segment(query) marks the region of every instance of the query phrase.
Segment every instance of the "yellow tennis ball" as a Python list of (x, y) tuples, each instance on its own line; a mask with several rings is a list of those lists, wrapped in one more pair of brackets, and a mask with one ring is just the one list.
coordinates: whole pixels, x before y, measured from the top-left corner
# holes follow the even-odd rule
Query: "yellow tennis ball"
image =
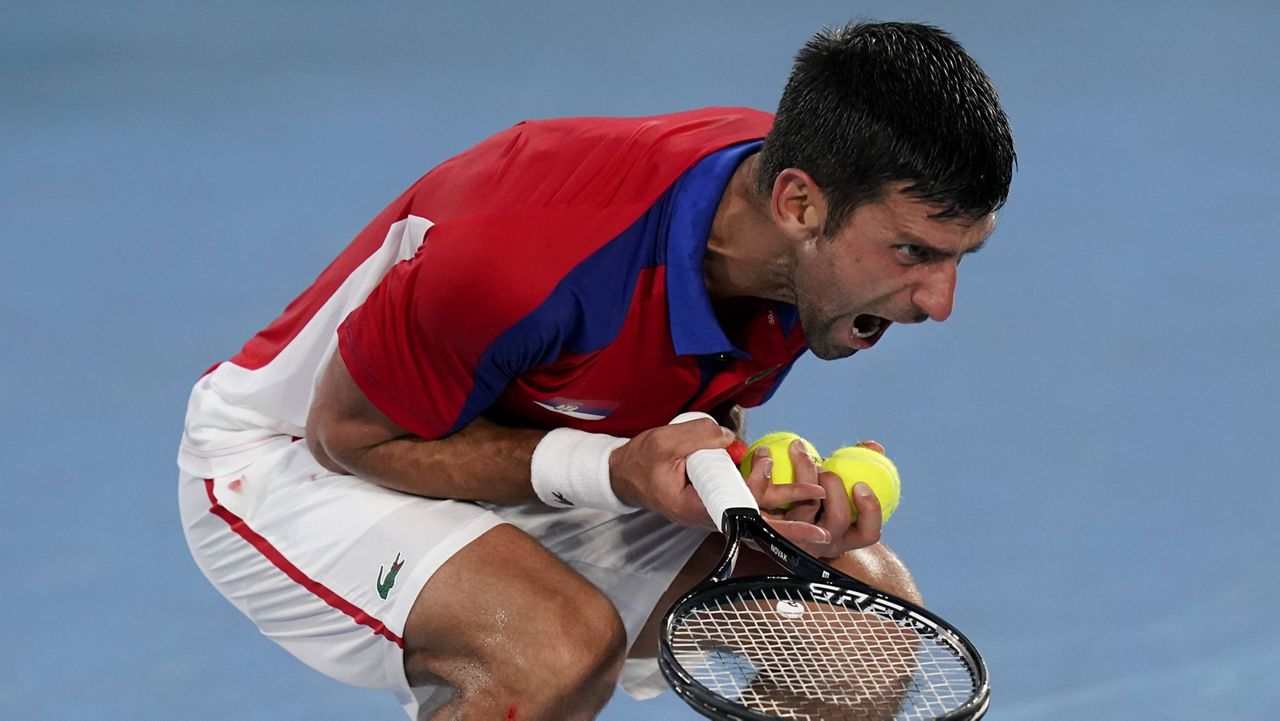
[(887, 521), (896, 509), (900, 499), (900, 479), (898, 471), (890, 459), (884, 454), (881, 446), (869, 447), (874, 441), (865, 445), (840, 448), (822, 463), (823, 468), (837, 474), (842, 480), (850, 500), (852, 515), (851, 522), (857, 519), (857, 510), (853, 503), (853, 487), (860, 481), (870, 487), (880, 502), (882, 513), (882, 520)]
[(774, 432), (762, 436), (750, 446), (740, 468), (745, 479), (751, 472), (752, 463), (756, 450), (761, 447), (768, 447), (773, 464), (770, 478), (774, 484), (794, 482), (794, 472), (789, 452), (789, 446), (797, 439), (802, 441), (805, 449), (816, 464), (821, 461), (820, 455), (815, 447), (810, 442), (791, 432)]

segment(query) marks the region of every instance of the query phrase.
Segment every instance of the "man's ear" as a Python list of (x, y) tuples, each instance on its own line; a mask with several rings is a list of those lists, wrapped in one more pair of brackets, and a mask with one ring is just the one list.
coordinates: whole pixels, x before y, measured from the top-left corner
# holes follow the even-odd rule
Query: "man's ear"
[(805, 171), (790, 167), (779, 173), (774, 182), (770, 202), (770, 210), (775, 223), (788, 237), (798, 241), (812, 240), (821, 237), (827, 214), (826, 198), (816, 183)]

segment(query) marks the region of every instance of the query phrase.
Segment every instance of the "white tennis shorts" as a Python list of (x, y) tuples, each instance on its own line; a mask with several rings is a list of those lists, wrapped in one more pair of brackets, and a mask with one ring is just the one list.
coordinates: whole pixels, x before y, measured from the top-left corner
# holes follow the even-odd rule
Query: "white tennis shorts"
[[(554, 509), (541, 505), (503, 507), (419, 497), (392, 491), (350, 476), (332, 473), (317, 463), (303, 442), (283, 437), (248, 466), (226, 476), (206, 480), (180, 472), (180, 503), (186, 538), (196, 562), (215, 587), (266, 635), (305, 663), (331, 677), (353, 685), (391, 690), (411, 719), (424, 718), (449, 700), (455, 690), (447, 686), (409, 687), (404, 671), (402, 634), (411, 606), (432, 573), (457, 551), (499, 523), (511, 523), (530, 534), (595, 585), (615, 604), (632, 643), (664, 592), (707, 533), (674, 525), (655, 513), (641, 512), (620, 516), (590, 509)], [(638, 699), (655, 696), (665, 688), (654, 661), (627, 661), (622, 687)]]

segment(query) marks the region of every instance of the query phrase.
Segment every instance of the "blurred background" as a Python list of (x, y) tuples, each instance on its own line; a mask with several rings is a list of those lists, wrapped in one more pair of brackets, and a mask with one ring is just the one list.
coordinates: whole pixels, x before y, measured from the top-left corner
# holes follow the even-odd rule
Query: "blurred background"
[[(1277, 172), (1280, 168), (1280, 5), (1269, 3), (762, 2), (530, 3), (169, 2), (0, 3), (0, 405), (5, 476), (0, 497), (1, 716), (7, 719), (402, 719), (389, 695), (343, 687), (304, 667), (266, 640), (207, 584), (188, 555), (177, 518), (175, 453), (189, 385), (277, 314), (375, 213), (433, 164), (524, 118), (591, 114), (642, 115), (716, 104), (773, 108), (795, 51), (820, 27), (856, 19), (926, 20), (952, 32), (991, 75), (1012, 121), (1021, 167), (989, 248), (963, 265), (954, 316), (946, 324), (894, 329), (875, 350), (841, 363), (802, 360), (772, 404), (752, 414), (752, 434), (794, 429), (825, 451), (867, 436), (883, 441), (904, 473), (904, 503), (884, 535), (911, 566), (930, 605), (965, 630), (985, 652), (993, 678), (995, 721), (1102, 719), (1275, 719), (1280, 638), (1276, 454), (1280, 321)], [(694, 719), (670, 694), (643, 704), (615, 696), (603, 719)]]

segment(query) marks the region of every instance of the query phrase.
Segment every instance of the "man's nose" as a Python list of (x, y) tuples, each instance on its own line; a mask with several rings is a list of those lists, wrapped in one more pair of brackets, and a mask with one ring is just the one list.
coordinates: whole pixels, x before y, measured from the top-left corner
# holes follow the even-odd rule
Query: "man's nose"
[(918, 309), (929, 318), (937, 322), (943, 322), (952, 314), (955, 288), (957, 280), (957, 268), (955, 263), (945, 263), (939, 265), (917, 288), (912, 298), (913, 302)]

